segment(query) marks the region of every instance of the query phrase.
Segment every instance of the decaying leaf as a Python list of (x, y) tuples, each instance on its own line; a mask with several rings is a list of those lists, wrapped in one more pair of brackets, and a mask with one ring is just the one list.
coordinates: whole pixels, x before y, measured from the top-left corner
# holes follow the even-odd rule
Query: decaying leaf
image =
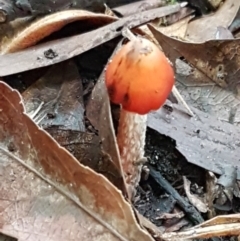
[(19, 52), (10, 54), (0, 55), (0, 76), (4, 76), (46, 66), (52, 65), (56, 63), (64, 61), (89, 50), (116, 37), (121, 35), (121, 30), (123, 26), (133, 28), (140, 25), (148, 22), (156, 18), (168, 15), (176, 12), (181, 9), (181, 4), (175, 4), (173, 5), (164, 7), (157, 9), (150, 10), (140, 13), (135, 14), (125, 18), (120, 19), (117, 21), (108, 25), (86, 33), (53, 41), (48, 42)]
[(238, 124), (240, 118), (239, 101), (239, 84), (238, 82), (240, 74), (239, 70), (240, 60), (238, 51), (239, 39), (215, 40), (211, 40), (204, 43), (190, 43), (181, 41), (167, 36), (161, 33), (155, 28), (149, 25), (149, 27), (169, 58), (173, 63), (178, 64), (177, 60), (181, 57), (187, 60), (193, 67), (188, 67), (188, 73), (184, 73), (177, 68), (178, 75), (177, 78), (179, 82), (177, 87), (183, 92), (184, 97), (188, 104), (192, 105), (210, 114), (214, 114), (220, 119), (232, 123)]
[(187, 28), (189, 21), (195, 16), (189, 15), (191, 16), (186, 17), (171, 25), (167, 27), (157, 27), (157, 29), (166, 35), (173, 37), (176, 37), (182, 39), (184, 38), (186, 34)]
[(31, 115), (38, 124), (44, 128), (56, 126), (63, 130), (85, 131), (84, 116), (84, 111), (82, 83), (76, 65), (71, 61), (61, 63), (50, 68), (46, 74), (28, 88), (22, 93), (27, 114)]
[(191, 182), (184, 176), (183, 175), (184, 187), (185, 191), (187, 196), (189, 200), (198, 210), (200, 212), (206, 213), (208, 211), (208, 207), (207, 206), (200, 198), (195, 195), (191, 194), (190, 188)]
[(232, 215), (225, 215), (216, 217), (212, 219), (194, 227), (181, 232), (173, 233), (167, 233), (163, 234), (164, 238), (170, 241), (182, 241), (190, 239), (199, 238), (204, 238), (215, 237), (224, 236), (239, 235), (240, 233), (240, 223), (239, 218), (240, 218), (239, 214), (234, 214)]
[(85, 132), (85, 126), (83, 97), (82, 82), (75, 64), (71, 61), (67, 61), (53, 66), (49, 69), (47, 73), (22, 93), (27, 114), (33, 118), (35, 122), (50, 133), (54, 139), (68, 150), (83, 164), (90, 167), (95, 171), (104, 175), (116, 185), (120, 190), (124, 190), (123, 181), (118, 170), (106, 154), (102, 150), (99, 137), (94, 134)]
[(178, 59), (176, 61), (176, 77), (178, 81), (176, 85), (179, 90), (184, 97), (188, 104), (193, 106), (204, 112), (215, 116), (220, 120), (234, 124), (238, 125), (239, 121), (239, 100), (232, 92), (227, 89), (222, 88), (201, 72), (195, 68), (190, 66), (185, 62)]
[[(223, 174), (226, 166), (237, 166), (239, 162), (239, 151), (240, 135), (239, 128), (231, 124), (220, 121), (216, 118), (200, 111), (192, 107), (193, 112), (195, 113), (195, 117), (191, 118), (184, 113), (183, 109), (176, 105), (171, 106), (173, 110), (170, 114), (163, 108), (154, 113), (150, 113), (148, 117), (148, 126), (162, 134), (170, 137), (176, 141), (176, 147), (189, 162), (204, 168), (218, 174)], [(240, 171), (237, 169), (237, 179), (240, 180)]]
[(237, 88), (239, 72), (237, 67), (240, 66), (240, 60), (238, 51), (239, 39), (227, 40), (211, 40), (204, 43), (190, 43), (181, 41), (167, 36), (161, 33), (155, 28), (149, 24), (149, 27), (171, 61), (175, 63), (176, 58), (183, 57), (190, 63), (212, 80), (216, 83), (223, 88), (227, 88), (235, 92)]
[(124, 195), (127, 196), (124, 181), (121, 173), (112, 160), (110, 155), (108, 153), (104, 152), (102, 146), (100, 137), (92, 133), (77, 131), (66, 130), (62, 130), (56, 126), (51, 128), (44, 128), (58, 143), (72, 154), (78, 161), (84, 165), (89, 167), (93, 170), (105, 176), (109, 180), (120, 190), (121, 190)]
[(206, 174), (206, 200), (208, 207), (208, 218), (210, 219), (216, 216), (216, 211), (213, 204), (216, 196), (216, 185), (217, 179), (214, 173), (208, 171)]
[[(239, 105), (239, 88), (238, 83), (239, 75), (238, 70), (240, 65), (238, 55), (238, 47), (239, 39), (232, 39), (227, 38), (214, 40), (221, 36), (220, 29), (227, 28), (235, 16), (239, 8), (239, 2), (228, 0), (222, 5), (216, 13), (189, 22), (183, 25), (183, 31), (175, 31), (174, 25), (158, 30), (149, 24), (150, 31), (151, 30), (166, 54), (175, 65), (177, 74), (177, 87), (188, 104), (193, 106), (210, 114), (214, 114), (220, 119), (231, 123), (238, 124), (240, 118)], [(180, 62), (178, 58), (183, 59), (190, 64), (190, 71), (187, 75), (180, 72), (178, 64)], [(192, 37), (191, 42), (186, 42)], [(185, 36), (183, 32), (187, 29)], [(180, 39), (186, 39), (182, 42)], [(175, 25), (179, 26), (180, 23)], [(184, 62), (183, 64), (187, 66)]]
[[(232, 203), (234, 194), (235, 186), (237, 186), (236, 184), (237, 172), (237, 168), (233, 166), (228, 166), (230, 167), (225, 168), (223, 175), (220, 176), (216, 184), (216, 198), (214, 203), (214, 207), (219, 210), (229, 211), (232, 210)], [(237, 190), (238, 192), (240, 191), (238, 190)]]
[[(90, 121), (94, 128), (99, 131), (99, 135), (101, 139), (104, 151), (109, 154), (114, 164), (118, 169), (120, 174), (124, 181), (124, 185), (121, 190), (122, 190), (124, 194), (128, 195), (124, 177), (123, 172), (121, 161), (114, 130), (113, 125), (110, 107), (110, 103), (104, 79), (105, 77), (105, 71), (104, 69), (98, 80), (92, 92), (91, 97), (87, 105), (86, 112), (87, 117)], [(122, 41), (120, 41), (117, 46), (112, 55), (113, 56), (119, 49), (122, 45)]]
[(113, 22), (116, 18), (101, 14), (94, 13), (82, 10), (67, 10), (48, 15), (45, 17), (41, 18), (34, 22), (24, 29), (17, 33), (15, 35), (12, 39), (9, 39), (9, 42), (5, 43), (5, 45), (1, 46), (1, 53), (3, 54), (15, 52), (26, 48), (34, 45), (41, 40), (52, 33), (60, 29), (71, 22), (84, 20), (89, 19), (94, 22), (103, 25)]
[(42, 130), (25, 114), (20, 95), (1, 81), (0, 86), (0, 121), (5, 124), (0, 126), (0, 185), (1, 199), (0, 232), (13, 236), (20, 240), (74, 240), (78, 239), (91, 240), (153, 240), (147, 232), (140, 228), (136, 221), (131, 207), (124, 199), (121, 194), (107, 179), (88, 168), (78, 163), (76, 159), (61, 147), (46, 133)]
[(134, 2), (124, 5), (114, 8), (113, 9), (114, 12), (118, 14), (116, 15), (120, 15), (125, 17), (137, 13), (135, 12), (140, 12), (145, 11), (151, 9), (160, 7), (166, 4), (166, 1), (162, 0), (151, 0), (145, 1), (144, 0), (140, 1)]
[(215, 39), (215, 35), (217, 31), (217, 27), (221, 26), (222, 27), (229, 27), (232, 22), (234, 19), (239, 9), (240, 5), (240, 1), (230, 0), (226, 0), (222, 6), (214, 13), (211, 15), (207, 16), (203, 16), (203, 17), (190, 22), (188, 26), (185, 38), (189, 41), (192, 42), (206, 42), (204, 41)]

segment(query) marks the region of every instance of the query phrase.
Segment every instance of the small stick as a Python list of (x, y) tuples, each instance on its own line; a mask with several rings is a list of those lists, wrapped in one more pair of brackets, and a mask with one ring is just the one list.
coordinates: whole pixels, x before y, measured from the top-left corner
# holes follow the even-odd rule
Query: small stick
[(186, 108), (188, 115), (191, 115), (189, 116), (193, 117), (195, 116), (193, 112), (192, 112), (190, 108), (185, 101), (177, 89), (175, 85), (174, 84), (172, 91), (173, 94), (179, 103), (180, 103)]
[(44, 101), (43, 103), (42, 101), (35, 111), (31, 114), (29, 114), (29, 117), (32, 119), (34, 119), (40, 111), (43, 105), (44, 105)]
[(133, 40), (137, 38), (136, 37), (129, 29), (129, 28), (126, 27), (122, 29), (122, 36), (129, 39), (129, 40)]

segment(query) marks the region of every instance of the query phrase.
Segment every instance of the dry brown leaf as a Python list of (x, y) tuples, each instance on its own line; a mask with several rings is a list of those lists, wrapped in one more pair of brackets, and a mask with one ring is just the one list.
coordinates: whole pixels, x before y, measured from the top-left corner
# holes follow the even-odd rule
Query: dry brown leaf
[(19, 32), (15, 34), (16, 35), (1, 47), (1, 53), (3, 54), (15, 52), (26, 48), (32, 46), (52, 33), (57, 31), (66, 25), (72, 22), (90, 19), (94, 22), (99, 22), (102, 24), (107, 24), (112, 22), (117, 19), (103, 14), (99, 14), (83, 10), (66, 10), (64, 11), (58, 12), (44, 17), (39, 19), (35, 21), (24, 29)]
[(121, 35), (121, 31), (118, 30), (126, 27), (133, 28), (139, 26), (148, 22), (156, 18), (165, 16), (176, 12), (181, 9), (182, 5), (178, 4), (172, 5), (139, 13), (119, 20), (105, 26), (86, 33), (74, 36), (64, 38), (38, 45), (34, 47), (15, 53), (0, 55), (0, 76), (5, 76), (25, 71), (55, 64), (71, 58), (81, 54), (112, 39), (117, 37)]
[(162, 235), (166, 240), (171, 241), (184, 241), (189, 239), (200, 238), (209, 238), (213, 237), (226, 236), (239, 235), (240, 233), (240, 221), (239, 223), (240, 218), (239, 214), (233, 214), (231, 215), (225, 215), (216, 217), (201, 224), (194, 227), (181, 232), (173, 233), (166, 233)]
[(186, 35), (186, 39), (192, 42), (206, 42), (204, 41), (215, 39), (215, 35), (219, 26), (227, 28), (231, 23), (234, 19), (237, 13), (240, 6), (240, 1), (232, 0), (226, 0), (222, 6), (213, 14), (212, 15), (204, 16), (189, 23)]
[[(109, 154), (114, 164), (118, 169), (121, 176), (124, 177), (121, 161), (118, 147), (113, 126), (112, 118), (111, 113), (110, 107), (110, 103), (104, 79), (105, 77), (105, 71), (104, 69), (98, 80), (91, 94), (91, 98), (90, 98), (86, 108), (86, 113), (87, 117), (95, 129), (99, 130), (99, 135), (101, 139), (104, 151)], [(128, 196), (125, 181), (125, 179), (123, 178), (123, 184), (121, 189), (126, 196)], [(116, 47), (110, 59), (111, 59), (114, 54), (119, 50), (122, 45), (122, 41), (120, 41)]]
[(206, 213), (208, 210), (208, 208), (206, 204), (196, 195), (191, 194), (190, 188), (191, 182), (184, 176), (183, 175), (184, 187), (184, 188), (186, 195), (188, 198), (191, 204), (196, 207), (199, 212), (201, 212)]
[(208, 218), (210, 219), (216, 216), (216, 210), (214, 206), (214, 201), (216, 197), (217, 192), (216, 191), (216, 185), (217, 179), (214, 173), (208, 171), (206, 174), (206, 200), (208, 207)]
[(182, 39), (185, 37), (189, 21), (195, 16), (192, 15), (190, 16), (188, 16), (169, 26), (165, 27), (158, 27), (156, 28), (164, 34), (168, 36), (175, 37)]
[(220, 119), (232, 123), (238, 124), (240, 121), (240, 112), (239, 108), (240, 104), (239, 98), (240, 86), (238, 82), (240, 74), (239, 70), (240, 64), (240, 56), (238, 52), (240, 39), (216, 40), (212, 40), (199, 44), (185, 42), (166, 36), (149, 24), (149, 27), (167, 55), (173, 63), (180, 63), (175, 61), (181, 57), (185, 58), (194, 68), (190, 67), (185, 68), (187, 63), (182, 62), (182, 70), (176, 65), (178, 74), (177, 76), (178, 84), (177, 86), (186, 101), (199, 109), (211, 114), (215, 115)]
[(212, 80), (220, 86), (224, 88), (228, 87), (229, 89), (236, 90), (236, 86), (238, 83), (238, 66), (240, 66), (240, 55), (238, 49), (240, 39), (228, 40), (211, 40), (201, 44), (184, 42), (167, 36), (158, 31), (157, 29), (150, 25), (148, 26), (162, 47), (164, 51), (174, 64), (177, 57), (183, 57), (190, 63)]
[(19, 93), (9, 87), (4, 83), (0, 81), (0, 120), (2, 124), (0, 128), (0, 190), (1, 194), (0, 231), (7, 235), (15, 236), (19, 241), (46, 240), (109, 240), (153, 240), (146, 231), (142, 230), (136, 222), (131, 206), (126, 202), (119, 191), (105, 178), (77, 162), (72, 155), (62, 148), (47, 134), (38, 127), (24, 112), (24, 107)]
[(55, 65), (50, 68), (46, 74), (28, 88), (22, 93), (27, 114), (31, 115), (38, 124), (44, 128), (56, 126), (66, 130), (85, 131), (84, 116), (84, 110), (82, 82), (76, 65), (72, 61), (68, 61)]
[[(240, 133), (239, 128), (231, 124), (220, 121), (212, 115), (204, 113), (194, 108), (192, 108), (195, 114), (195, 118), (191, 118), (184, 113), (183, 109), (178, 105), (172, 105), (172, 112), (170, 113), (164, 108), (162, 108), (156, 112), (150, 113), (148, 117), (148, 126), (162, 134), (170, 137), (176, 141), (176, 147), (187, 160), (189, 162), (199, 166), (214, 173), (223, 174), (227, 166), (239, 166), (239, 153)], [(237, 170), (237, 179), (240, 180), (240, 170)]]
[(113, 8), (113, 11), (117, 13), (117, 14), (122, 16), (123, 17), (131, 15), (137, 13), (135, 12), (140, 12), (155, 8), (157, 8), (166, 5), (166, 1), (164, 0), (147, 0), (149, 1), (141, 0), (143, 1), (138, 1), (127, 4), (117, 7)]
[(124, 190), (121, 175), (106, 153), (101, 151), (100, 137), (85, 132), (84, 106), (82, 96), (83, 96), (82, 83), (78, 70), (74, 62), (70, 60), (53, 66), (48, 71), (48, 72), (26, 90), (22, 93), (27, 114), (31, 116), (37, 123), (51, 134), (54, 139), (68, 150), (83, 164), (90, 167), (95, 171), (104, 175), (116, 185), (120, 190)]
[(53, 127), (51, 128), (47, 128), (45, 129), (61, 146), (65, 148), (82, 164), (89, 167), (93, 170), (105, 176), (109, 180), (120, 190), (125, 194), (124, 181), (119, 170), (115, 165), (112, 160), (109, 154), (103, 151), (100, 137), (95, 134), (87, 132), (76, 131), (66, 130), (62, 130), (58, 127)]
[(176, 77), (177, 81), (176, 85), (184, 97), (188, 104), (193, 106), (204, 112), (208, 113), (215, 116), (220, 120), (234, 124), (239, 124), (240, 119), (239, 104), (239, 99), (232, 92), (227, 89), (223, 89), (204, 74), (197, 69), (190, 66), (186, 63), (178, 59), (176, 62)]

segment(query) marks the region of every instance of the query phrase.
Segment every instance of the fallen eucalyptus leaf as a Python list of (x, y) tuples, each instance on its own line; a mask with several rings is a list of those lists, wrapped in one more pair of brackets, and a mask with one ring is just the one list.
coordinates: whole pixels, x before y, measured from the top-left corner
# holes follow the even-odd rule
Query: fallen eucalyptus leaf
[(185, 39), (191, 42), (193, 42), (197, 43), (215, 39), (215, 35), (217, 31), (217, 27), (221, 26), (222, 27), (228, 28), (234, 19), (239, 9), (240, 5), (240, 1), (230, 0), (226, 0), (222, 6), (214, 13), (210, 15), (204, 15), (204, 16), (189, 23), (186, 34)]
[(57, 31), (66, 25), (72, 22), (76, 21), (80, 21), (88, 19), (95, 22), (102, 22), (107, 24), (112, 22), (117, 19), (103, 14), (98, 14), (82, 10), (67, 10), (48, 15), (39, 19), (34, 22), (19, 32), (15, 34), (15, 36), (7, 42), (1, 48), (1, 53), (3, 54), (15, 52), (29, 47), (34, 45), (41, 40), (52, 33)]
[(153, 240), (149, 234), (138, 225), (131, 207), (116, 188), (103, 176), (82, 165), (70, 154), (56, 143), (47, 133), (42, 130), (27, 116), (19, 93), (9, 87), (4, 83), (0, 81), (0, 121), (5, 124), (0, 126), (0, 187), (1, 197), (0, 232), (16, 237), (19, 241), (30, 240), (74, 240), (78, 239), (91, 240), (136, 240), (140, 241)]
[[(191, 43), (182, 41), (166, 36), (150, 25), (148, 26), (162, 47), (165, 53), (173, 63), (175, 63), (178, 81), (177, 86), (187, 103), (203, 111), (214, 115), (224, 121), (238, 124), (240, 121), (240, 102), (239, 98), (240, 94), (240, 86), (238, 81), (240, 74), (238, 70), (240, 65), (239, 59), (238, 46), (240, 42), (240, 39), (210, 40), (204, 43)], [(184, 65), (187, 66), (186, 62), (181, 62), (179, 58), (185, 59), (190, 65), (184, 70)], [(180, 61), (183, 68), (183, 70), (178, 69)]]

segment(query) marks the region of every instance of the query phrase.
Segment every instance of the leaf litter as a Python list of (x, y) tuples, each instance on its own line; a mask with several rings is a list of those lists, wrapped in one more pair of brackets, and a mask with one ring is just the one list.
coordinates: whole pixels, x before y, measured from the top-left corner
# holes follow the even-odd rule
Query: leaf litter
[[(53, 240), (74, 240), (78, 237), (85, 237), (84, 240), (95, 238), (95, 240), (140, 240), (152, 240), (150, 236), (143, 230), (139, 226), (136, 222), (135, 218), (130, 206), (124, 199), (116, 188), (102, 176), (95, 173), (88, 168), (78, 163), (76, 159), (57, 144), (47, 133), (42, 130), (24, 113), (24, 109), (20, 95), (15, 91), (2, 82), (0, 83), (1, 93), (1, 122), (5, 124), (1, 128), (1, 194), (2, 205), (1, 220), (1, 232), (10, 235), (18, 237), (19, 240), (24, 240), (43, 239), (43, 237)], [(65, 224), (69, 227), (64, 228)], [(11, 192), (7, 191), (11, 188)], [(20, 194), (17, 190), (21, 190)]]
[[(1, 183), (6, 183), (4, 194), (7, 198), (3, 199), (4, 212), (1, 232), (7, 235), (14, 236), (21, 240), (51, 237), (51, 240), (73, 240), (77, 237), (85, 237), (90, 240), (133, 240), (141, 238), (152, 241), (152, 237), (160, 237), (164, 240), (183, 240), (195, 238), (209, 238), (214, 241), (219, 240), (216, 236), (239, 235), (239, 214), (214, 217), (221, 211), (227, 213), (238, 212), (234, 203), (239, 195), (238, 181), (239, 177), (237, 149), (238, 145), (238, 95), (237, 80), (238, 72), (234, 72), (238, 65), (236, 48), (238, 39), (233, 38), (238, 34), (229, 32), (228, 28), (234, 20), (239, 8), (238, 3), (227, 0), (214, 13), (195, 19), (191, 7), (183, 9), (174, 15), (166, 16), (179, 10), (176, 6), (165, 8), (149, 18), (150, 11), (144, 11), (135, 15), (120, 19), (106, 15), (79, 10), (61, 11), (32, 22), (31, 18), (20, 21), (20, 29), (16, 28), (5, 42), (16, 54), (1, 54), (0, 75), (4, 76), (36, 68), (52, 65), (40, 79), (36, 78), (22, 94), (23, 100), (17, 92), (1, 82), (2, 94), (2, 113), (4, 132), (1, 151), (4, 162)], [(94, 85), (93, 91), (85, 89), (84, 78), (77, 62), (69, 61), (57, 64), (80, 54), (100, 45), (123, 43), (116, 40), (108, 41), (121, 35), (121, 27), (126, 26), (131, 28), (152, 20), (158, 16), (164, 18), (153, 22), (149, 27), (153, 34), (149, 34), (146, 26), (142, 27), (139, 33), (158, 41), (165, 54), (169, 57), (176, 69), (177, 86), (190, 108), (194, 113), (194, 118), (189, 116), (181, 103), (171, 103), (171, 97), (162, 109), (149, 115), (148, 122), (149, 130), (156, 130), (156, 138), (162, 134), (171, 138), (174, 151), (171, 155), (174, 159), (185, 157), (199, 173), (199, 178), (187, 177), (193, 184), (184, 186), (192, 208), (207, 204), (209, 218), (216, 217), (202, 224), (202, 209), (194, 215), (199, 215), (199, 225), (186, 230), (185, 226), (192, 226), (192, 221), (188, 220), (189, 211), (187, 202), (182, 202), (182, 196), (178, 196), (178, 203), (184, 203), (181, 208), (187, 216), (174, 214), (179, 211), (173, 203), (168, 210), (164, 209), (159, 213), (159, 207), (175, 196), (169, 191), (178, 187), (165, 183), (162, 187), (166, 193), (170, 193), (166, 200), (159, 194), (160, 205), (153, 201), (152, 195), (157, 190), (152, 190), (151, 175), (147, 166), (151, 164), (157, 169), (161, 161), (156, 165), (151, 160), (143, 170), (143, 174), (134, 205), (141, 211), (141, 205), (145, 205), (145, 218), (129, 204), (115, 136), (116, 121), (119, 108), (110, 105), (104, 82), (104, 70)], [(85, 33), (73, 31), (73, 35), (51, 41), (52, 36), (71, 26), (71, 22), (84, 22), (88, 17), (96, 29)], [(215, 178), (202, 179), (209, 187), (205, 194), (197, 184), (203, 170), (210, 170)], [(171, 222), (163, 222), (158, 218), (162, 212), (173, 216)], [(38, 65), (34, 59), (44, 52), (44, 61)], [(152, 205), (151, 209), (157, 215), (147, 216), (146, 205)], [(199, 195), (206, 195), (205, 203), (200, 203)], [(160, 27), (155, 23), (163, 23), (167, 19), (167, 27)], [(94, 41), (97, 34), (103, 36), (102, 41)], [(10, 187), (24, 192), (7, 192)], [(17, 80), (19, 75), (4, 78)], [(30, 75), (27, 71), (21, 74), (23, 78)], [(217, 182), (213, 173), (221, 175)], [(77, 41), (82, 41), (83, 46), (76, 45)], [(24, 112), (23, 101), (26, 106), (27, 115)], [(161, 158), (170, 160), (164, 153)], [(148, 230), (148, 232), (139, 226), (138, 222)], [(204, 26), (198, 32), (196, 26)], [(49, 132), (55, 141), (41, 128)], [(62, 146), (77, 158), (78, 162)], [(90, 66), (94, 72), (98, 67)], [(11, 200), (18, 200), (13, 206)], [(159, 230), (155, 225), (156, 221), (160, 226)], [(85, 108), (86, 96), (89, 101)], [(166, 175), (167, 179), (171, 177), (171, 173)], [(60, 45), (65, 51), (59, 51)], [(156, 152), (162, 151), (158, 146)], [(41, 73), (41, 69), (33, 71)], [(146, 190), (145, 182), (149, 183)], [(10, 210), (11, 216), (6, 214)], [(167, 171), (172, 171), (168, 166)], [(146, 149), (150, 148), (147, 143)]]
[[(0, 76), (4, 76), (37, 68), (51, 65), (68, 59), (87, 51), (88, 50), (106, 42), (120, 35), (122, 33), (117, 29), (121, 29), (123, 26), (132, 28), (140, 25), (150, 21), (155, 18), (160, 17), (176, 12), (180, 9), (180, 5), (174, 5), (170, 6), (167, 6), (161, 9), (155, 9), (151, 10), (138, 14), (133, 15), (119, 20), (109, 25), (103, 27), (87, 33), (49, 42), (49, 43), (42, 44), (32, 48), (29, 48), (23, 51), (10, 54), (0, 55)], [(49, 49), (52, 49), (58, 54), (52, 59), (45, 58), (44, 52), (45, 54)], [(16, 59), (18, 64), (16, 66)]]

